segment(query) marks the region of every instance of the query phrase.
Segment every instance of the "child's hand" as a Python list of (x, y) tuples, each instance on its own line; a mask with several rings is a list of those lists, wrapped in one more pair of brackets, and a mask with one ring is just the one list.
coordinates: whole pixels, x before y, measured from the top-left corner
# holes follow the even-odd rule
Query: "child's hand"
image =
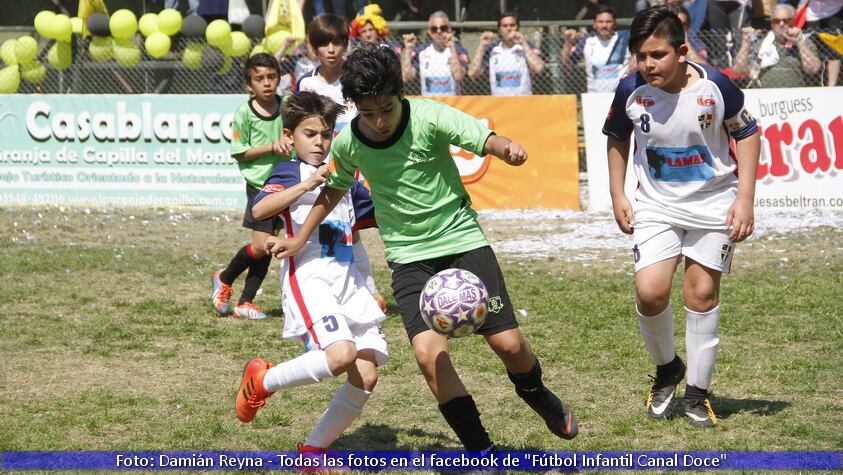
[(309, 192), (314, 190), (326, 182), (327, 178), (330, 174), (329, 168), (327, 164), (321, 166), (306, 180), (302, 183)]
[(273, 237), (274, 239), (270, 242), (268, 237), (266, 248), (267, 252), (279, 259), (282, 259), (296, 254), (304, 245), (304, 241), (299, 238), (301, 237), (287, 238)]
[(288, 156), (291, 154), (293, 146), (292, 140), (285, 137), (283, 137), (277, 141), (273, 145), (273, 151), (277, 154)]
[(616, 221), (621, 231), (626, 234), (632, 234), (634, 230), (634, 219), (632, 207), (628, 199), (624, 196), (613, 200), (613, 210)]
[(271, 236), (267, 237), (264, 243), (264, 250), (269, 253), (271, 248), (281, 239), (277, 236)]
[(417, 41), (417, 37), (413, 32), (408, 34), (403, 34), (402, 37), (404, 44), (404, 48), (411, 51), (416, 47)]
[(528, 157), (528, 153), (521, 145), (514, 142), (511, 142), (505, 147), (503, 156), (500, 158), (510, 165), (517, 166), (523, 165), (526, 161)]
[(737, 243), (743, 241), (751, 235), (754, 229), (754, 215), (753, 204), (751, 200), (737, 198), (729, 209), (727, 215), (726, 226), (730, 231), (728, 238), (732, 242)]

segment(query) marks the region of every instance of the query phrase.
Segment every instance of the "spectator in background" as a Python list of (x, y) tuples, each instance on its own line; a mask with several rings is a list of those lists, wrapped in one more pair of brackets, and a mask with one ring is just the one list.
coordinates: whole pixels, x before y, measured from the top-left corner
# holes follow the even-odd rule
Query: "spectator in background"
[[(346, 17), (347, 19), (346, 10), (346, 0), (332, 0), (333, 13), (339, 16)], [(320, 16), (326, 13), (327, 11), (324, 4), (324, 0), (313, 0), (314, 16)], [(361, 10), (367, 2), (364, 0), (353, 0), (354, 12)], [(300, 0), (301, 9), (303, 10), (307, 0)]]
[(708, 0), (707, 20), (708, 28), (715, 31), (709, 36), (712, 40), (709, 49), (709, 61), (718, 68), (726, 68), (731, 65), (730, 59), (740, 47), (739, 41), (742, 37), (741, 29), (749, 25), (751, 20), (752, 0)]
[[(742, 30), (743, 41), (737, 55), (733, 69), (736, 74), (750, 73), (753, 79), (757, 79), (758, 86), (764, 88), (812, 86), (816, 83), (809, 78), (820, 71), (821, 63), (814, 44), (807, 40), (801, 29), (793, 27), (795, 8), (786, 4), (779, 4), (773, 8), (771, 18), (771, 30), (762, 41), (752, 45), (756, 30), (751, 27), (746, 27)], [(749, 57), (752, 49), (752, 58)]]
[[(843, 0), (810, 0), (806, 8), (806, 29), (815, 30), (823, 30), (828, 33), (839, 34), (843, 23)], [(837, 85), (841, 63), (841, 59), (839, 54), (815, 36), (816, 43), (821, 58), (827, 65), (826, 70), (827, 72), (824, 85), (833, 87)]]
[(496, 34), (490, 31), (485, 31), (481, 35), (479, 44), (468, 71), (468, 76), (472, 78), (478, 77), (483, 73), (484, 69), (488, 69), (490, 85), (492, 95), (502, 96), (523, 95), (532, 95), (531, 75), (537, 75), (543, 73), (545, 65), (540, 56), (539, 50), (529, 43), (520, 31), (520, 23), (515, 13), (503, 13), (497, 21), (499, 42), (493, 44)]
[(431, 41), (421, 45), (417, 45), (417, 36), (412, 33), (403, 35), (404, 47), (401, 56), (401, 62), (403, 81), (409, 82), (419, 77), (421, 86), (421, 95), (428, 96), (449, 96), (462, 94), (462, 83), (465, 77), (468, 63), (468, 54), (466, 50), (456, 39), (450, 26), (447, 14), (442, 11), (435, 11), (429, 18), (428, 34)]
[(363, 12), (359, 14), (351, 23), (350, 32), (351, 48), (353, 49), (364, 43), (372, 43), (385, 46), (392, 50), (399, 55), (401, 54), (401, 46), (396, 42), (389, 39), (389, 29), (386, 21), (382, 15), (382, 10), (378, 4), (371, 4), (364, 7)]
[(567, 69), (572, 69), (580, 60), (584, 60), (588, 87), (588, 92), (613, 92), (621, 77), (625, 76), (631, 69), (632, 65), (628, 48), (629, 40), (629, 31), (616, 32), (616, 21), (614, 8), (606, 6), (599, 6), (593, 22), (593, 32), (578, 39), (577, 30), (571, 29), (565, 30), (565, 39), (560, 52), (562, 66)]
[(679, 6), (676, 11), (685, 32), (686, 44), (688, 47), (688, 52), (686, 59), (703, 64), (707, 64), (707, 52), (704, 43), (699, 39), (695, 33), (690, 31), (690, 15), (688, 11), (685, 7)]

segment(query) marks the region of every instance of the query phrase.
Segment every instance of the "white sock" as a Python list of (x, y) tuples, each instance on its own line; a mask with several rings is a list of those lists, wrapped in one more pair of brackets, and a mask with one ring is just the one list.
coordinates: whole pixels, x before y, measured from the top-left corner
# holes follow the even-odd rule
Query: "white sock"
[(377, 292), (375, 281), (372, 272), (368, 255), (362, 240), (353, 243), (352, 249), (354, 264), (357, 270), (365, 279), (368, 290), (373, 294)]
[(362, 413), (362, 409), (372, 393), (356, 387), (347, 381), (337, 391), (317, 424), (305, 441), (305, 445), (323, 448), (328, 448), (353, 422)]
[(671, 362), (676, 357), (674, 339), (674, 320), (672, 306), (668, 305), (660, 314), (653, 316), (645, 316), (640, 313), (636, 306), (636, 311), (639, 321), (639, 329), (652, 360), (657, 365), (663, 365)]
[(273, 392), (285, 388), (290, 388), (315, 383), (323, 379), (333, 376), (328, 366), (326, 354), (323, 350), (314, 350), (305, 353), (293, 359), (283, 362), (267, 371), (263, 383), (266, 391)]
[(686, 329), (687, 367), (687, 384), (695, 386), (701, 389), (706, 389), (710, 386), (714, 369), (719, 342), (718, 330), (720, 313), (719, 306), (705, 313), (694, 312), (686, 308), (686, 318), (687, 322)]

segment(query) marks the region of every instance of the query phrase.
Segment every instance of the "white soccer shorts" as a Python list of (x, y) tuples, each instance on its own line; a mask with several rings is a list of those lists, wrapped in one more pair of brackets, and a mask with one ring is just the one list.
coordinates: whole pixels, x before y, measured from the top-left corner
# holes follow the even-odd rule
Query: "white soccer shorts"
[(328, 314), (314, 321), (312, 326), (306, 334), (302, 336), (306, 351), (318, 349), (325, 349), (333, 343), (344, 340), (353, 342), (358, 352), (369, 348), (375, 352), (377, 366), (383, 366), (388, 360), (387, 344), (379, 322), (373, 322), (359, 323), (348, 320), (343, 316), (338, 314)]
[(686, 229), (665, 223), (653, 222), (640, 222), (635, 225), (633, 236), (634, 245), (633, 252), (636, 272), (650, 265), (682, 254), (708, 268), (728, 274), (730, 271), (735, 244), (728, 239), (729, 230), (701, 229)]

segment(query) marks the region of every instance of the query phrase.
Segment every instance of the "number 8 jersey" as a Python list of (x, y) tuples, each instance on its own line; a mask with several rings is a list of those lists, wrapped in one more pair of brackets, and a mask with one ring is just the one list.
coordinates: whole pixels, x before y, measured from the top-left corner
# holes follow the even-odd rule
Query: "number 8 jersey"
[(736, 196), (737, 182), (737, 163), (730, 149), (729, 137), (739, 140), (753, 135), (757, 129), (756, 122), (744, 108), (744, 94), (724, 74), (710, 67), (687, 62), (699, 72), (700, 78), (679, 93), (670, 93), (649, 85), (639, 72), (620, 80), (602, 132), (621, 141), (627, 140), (634, 130), (635, 151), (633, 158), (633, 168), (638, 180), (634, 208), (636, 219), (649, 218), (651, 211), (670, 224), (685, 228), (724, 229), (727, 213)]

